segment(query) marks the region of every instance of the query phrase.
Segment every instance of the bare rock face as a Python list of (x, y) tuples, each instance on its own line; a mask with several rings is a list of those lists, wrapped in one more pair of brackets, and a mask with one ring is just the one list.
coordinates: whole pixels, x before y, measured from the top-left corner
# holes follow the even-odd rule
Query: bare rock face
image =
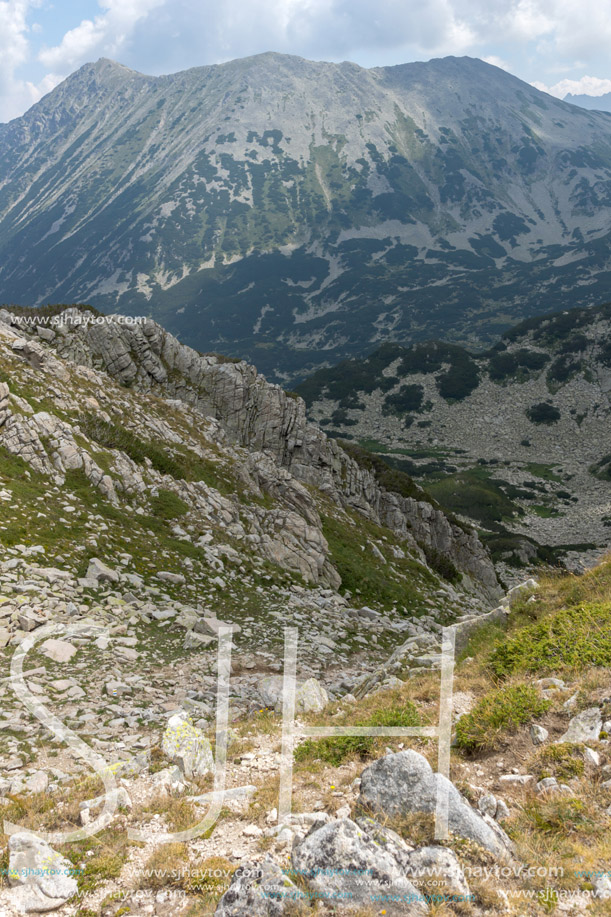
[(303, 574), (334, 578), (324, 563), (325, 544), (315, 506), (304, 484), (319, 488), (341, 506), (352, 508), (371, 520), (391, 529), (418, 551), (420, 545), (448, 557), (471, 582), (474, 589), (489, 598), (498, 595), (498, 584), (492, 564), (473, 529), (466, 531), (429, 503), (385, 491), (371, 472), (361, 467), (307, 418), (303, 399), (288, 395), (280, 386), (268, 383), (253, 366), (201, 354), (181, 344), (158, 324), (148, 319), (137, 325), (127, 324), (118, 315), (100, 324), (69, 323), (70, 309), (53, 343), (59, 355), (84, 365), (103, 369), (121, 382), (146, 391), (157, 391), (190, 404), (205, 416), (217, 418), (230, 439), (252, 452), (246, 471), (270, 493), (277, 493), (297, 510), (300, 521), (285, 512), (275, 524), (286, 532), (267, 556), (280, 562), (294, 553), (295, 543), (308, 543), (309, 551)]
[(179, 713), (170, 718), (162, 740), (162, 750), (168, 759), (179, 766), (187, 778), (205, 775), (214, 769), (214, 761), (210, 744), (205, 735), (186, 718)]
[(586, 742), (590, 740), (597, 741), (600, 735), (603, 726), (601, 709), (597, 707), (593, 707), (582, 711), (571, 719), (566, 733), (557, 741), (565, 743), (567, 742), (580, 743)]
[(441, 775), (434, 773), (426, 759), (415, 751), (410, 750), (384, 756), (366, 768), (361, 777), (361, 791), (358, 805), (363, 809), (385, 817), (399, 816), (417, 812), (433, 814), (436, 810), (438, 792), (442, 790), (448, 794), (448, 825), (451, 832), (475, 842), (487, 849), (500, 859), (506, 859), (511, 856), (512, 848), (511, 841), (502, 829), (490, 819), (486, 819), (470, 806), (453, 784)]

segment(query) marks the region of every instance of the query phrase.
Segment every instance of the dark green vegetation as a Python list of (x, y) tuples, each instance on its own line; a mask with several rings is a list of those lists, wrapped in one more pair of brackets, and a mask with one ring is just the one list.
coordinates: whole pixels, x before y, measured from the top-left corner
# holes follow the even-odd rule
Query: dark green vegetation
[[(268, 54), (160, 78), (146, 77), (104, 60), (85, 66), (40, 101), (31, 112), (0, 129), (0, 275), (3, 299), (20, 303), (80, 299), (93, 290), (93, 304), (102, 310), (152, 315), (201, 351), (219, 350), (248, 358), (267, 374), (285, 372), (296, 377), (333, 359), (363, 355), (382, 336), (420, 341), (442, 335), (456, 341), (490, 342), (515, 317), (581, 303), (598, 304), (608, 292), (609, 223), (600, 224), (610, 205), (611, 145), (608, 116), (571, 107), (478, 60), (452, 58), (369, 71), (350, 65), (320, 64), (282, 55)], [(441, 383), (443, 396), (452, 399), (474, 383), (473, 367), (453, 363)], [(325, 111), (324, 127), (309, 114)], [(179, 168), (169, 175), (168, 161)]]
[[(384, 343), (367, 357), (345, 360), (330, 368), (319, 370), (295, 387), (308, 406), (324, 398), (338, 402), (340, 418), (333, 417), (329, 423), (340, 425), (349, 416), (346, 412), (351, 409), (365, 410), (361, 396), (378, 392), (383, 395), (383, 413), (404, 416), (411, 423), (418, 419), (414, 415), (426, 415), (432, 406), (424, 401), (422, 384), (409, 380), (415, 374), (432, 375), (440, 396), (450, 404), (469, 398), (486, 376), (499, 385), (515, 382), (523, 383), (544, 373), (551, 393), (578, 374), (587, 370), (586, 355), (606, 366), (611, 366), (611, 343), (597, 335), (596, 322), (611, 319), (611, 303), (594, 309), (575, 309), (561, 313), (553, 313), (521, 323), (510, 329), (489, 351), (477, 353), (455, 345), (434, 341), (412, 344)], [(531, 411), (535, 423), (553, 423), (553, 411), (534, 404)]]
[(611, 453), (602, 458), (590, 468), (591, 473), (602, 480), (611, 481)]
[[(387, 392), (398, 384), (400, 380), (415, 374), (434, 374), (439, 395), (450, 403), (464, 399), (478, 386), (480, 379), (479, 369), (474, 359), (463, 347), (434, 341), (408, 346), (393, 344), (384, 344), (365, 359), (347, 360), (330, 369), (320, 370), (295, 388), (308, 405), (322, 397), (337, 400), (342, 409), (364, 407), (357, 397), (357, 393)], [(389, 413), (402, 414), (418, 413), (427, 409), (423, 404), (423, 390), (421, 384), (402, 384), (398, 391), (384, 398), (384, 410)], [(387, 372), (394, 362), (398, 362), (392, 373)]]
[(531, 422), (535, 424), (543, 424), (550, 425), (556, 423), (561, 417), (560, 411), (554, 406), (547, 402), (541, 402), (533, 405), (526, 410), (526, 415)]

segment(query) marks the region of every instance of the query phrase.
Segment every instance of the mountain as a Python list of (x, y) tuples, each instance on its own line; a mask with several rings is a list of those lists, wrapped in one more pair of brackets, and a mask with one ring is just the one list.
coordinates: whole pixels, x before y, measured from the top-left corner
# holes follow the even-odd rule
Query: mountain
[(611, 112), (611, 92), (598, 96), (593, 96), (585, 94), (574, 95), (569, 93), (564, 99), (564, 101), (581, 107), (588, 110)]
[(437, 341), (406, 346), (385, 344), (364, 360), (349, 360), (315, 374), (296, 388), (308, 402), (310, 416), (335, 435), (373, 450), (377, 458), (409, 473), (446, 508), (475, 523), (496, 560), (522, 565), (536, 557), (587, 564), (611, 544), (611, 454), (609, 442), (611, 415), (611, 304), (595, 309), (574, 309), (527, 320), (511, 329), (487, 352), (474, 353), (458, 346)]
[(82, 67), (20, 118), (0, 127), (0, 299), (8, 303), (89, 302), (104, 311), (151, 315), (195, 348), (250, 358), (263, 371), (285, 381), (343, 356), (365, 354), (378, 341), (444, 337), (466, 344), (488, 342), (519, 318), (557, 308), (601, 303), (608, 288), (611, 217), (611, 121), (605, 113), (588, 112), (558, 100), (477, 59), (455, 58), (366, 70), (350, 63), (328, 64), (272, 53), (153, 79), (106, 60)]
[[(447, 894), (447, 915), (506, 913), (509, 895), (527, 898), (534, 917), (549, 915), (550, 885), (540, 866), (564, 854), (552, 898), (605, 899), (609, 842), (611, 691), (611, 561), (580, 576), (546, 575), (518, 583), (503, 596), (488, 557), (472, 528), (445, 513), (407, 475), (348, 445), (346, 450), (306, 419), (303, 401), (262, 378), (249, 364), (185, 347), (155, 322), (102, 316), (91, 307), (52, 308), (0, 310), (0, 808), (0, 913), (5, 917), (34, 913), (110, 917), (126, 914), (304, 917), (332, 910), (337, 916), (386, 912), (393, 915), (442, 913), (428, 902)], [(442, 841), (431, 813), (440, 781), (433, 767), (445, 774), (448, 836)], [(535, 348), (562, 329), (549, 320), (521, 330)], [(295, 668), (287, 653), (297, 632)], [(290, 795), (281, 778), (290, 769)], [(582, 320), (572, 332), (589, 334)]]

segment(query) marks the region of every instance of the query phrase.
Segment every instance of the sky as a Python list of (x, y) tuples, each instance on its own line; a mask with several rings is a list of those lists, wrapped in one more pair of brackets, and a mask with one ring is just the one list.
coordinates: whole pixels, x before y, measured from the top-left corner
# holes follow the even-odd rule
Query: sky
[(268, 51), (290, 53), (317, 60), (350, 60), (366, 67), (391, 65), (449, 55), (479, 57), (562, 99), (568, 92), (600, 95), (611, 90), (611, 0), (379, 0), (78, 0), (0, 0), (0, 122), (19, 116), (47, 92), (84, 63), (106, 56), (144, 73), (157, 75)]

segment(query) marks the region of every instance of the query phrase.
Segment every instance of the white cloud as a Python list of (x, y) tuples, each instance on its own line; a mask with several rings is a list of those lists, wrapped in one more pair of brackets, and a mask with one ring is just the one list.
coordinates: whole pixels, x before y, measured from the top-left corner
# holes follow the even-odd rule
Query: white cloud
[(23, 107), (32, 101), (26, 82), (18, 80), (15, 75), (17, 69), (27, 61), (29, 48), (27, 34), (27, 16), (30, 5), (29, 0), (1, 0), (0, 5), (0, 120), (6, 120), (21, 113)]
[(506, 71), (510, 71), (511, 69), (510, 64), (501, 58), (495, 55), (490, 55), (482, 58), (483, 61), (489, 64), (497, 67)]
[(39, 59), (44, 66), (56, 71), (67, 74), (85, 62), (100, 56), (118, 57), (129, 42), (137, 25), (155, 9), (163, 5), (166, 0), (101, 0), (100, 5), (104, 11), (93, 19), (82, 20), (79, 25), (65, 33), (60, 44), (54, 47), (43, 49), (39, 54)]
[(578, 80), (566, 79), (561, 80), (552, 86), (548, 86), (540, 82), (534, 82), (532, 85), (536, 88), (546, 92), (558, 98), (563, 99), (569, 94), (578, 95), (584, 94), (596, 97), (601, 96), (607, 93), (611, 93), (611, 79), (602, 79), (597, 77), (585, 76)]

